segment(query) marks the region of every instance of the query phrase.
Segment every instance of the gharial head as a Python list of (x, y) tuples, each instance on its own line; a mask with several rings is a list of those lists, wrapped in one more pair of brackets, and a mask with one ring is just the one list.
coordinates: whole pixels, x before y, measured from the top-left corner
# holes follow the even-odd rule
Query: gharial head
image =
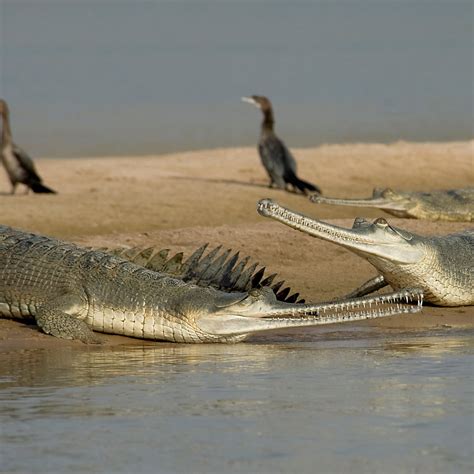
[(269, 199), (259, 201), (257, 208), (260, 215), (270, 217), (291, 227), (316, 237), (338, 244), (366, 257), (370, 256), (404, 264), (417, 263), (425, 255), (423, 245), (417, 235), (391, 225), (383, 218), (375, 219), (372, 223), (360, 217), (356, 218), (351, 229), (344, 228), (302, 215), (281, 206)]
[(270, 101), (267, 97), (264, 96), (252, 95), (253, 96), (243, 97), (240, 99), (244, 102), (249, 103), (255, 106), (264, 112), (273, 110), (272, 109), (272, 105)]
[(225, 293), (217, 290), (194, 287), (196, 291), (192, 298), (180, 299), (179, 313), (180, 321), (173, 333), (181, 332), (183, 335), (178, 339), (184, 342), (238, 342), (252, 333), (292, 327), (305, 327), (362, 320), (387, 316), (403, 313), (412, 313), (420, 311), (422, 307), (423, 292), (418, 289), (409, 289), (373, 297), (358, 298), (340, 302), (313, 304), (286, 303), (277, 301), (272, 290), (268, 288), (254, 289), (246, 293)]

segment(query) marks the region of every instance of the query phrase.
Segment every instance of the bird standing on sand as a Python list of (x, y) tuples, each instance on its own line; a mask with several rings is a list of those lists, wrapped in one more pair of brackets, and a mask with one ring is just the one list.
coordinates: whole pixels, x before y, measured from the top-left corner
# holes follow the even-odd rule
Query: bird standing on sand
[(7, 104), (4, 100), (0, 99), (0, 113), (3, 122), (1, 150), (1, 159), (10, 180), (12, 187), (11, 194), (14, 194), (17, 184), (21, 183), (27, 186), (27, 193), (29, 188), (36, 193), (56, 193), (55, 191), (42, 184), (42, 180), (36, 170), (33, 162), (26, 152), (19, 147), (13, 142), (12, 137), (9, 119), (9, 109)]
[(316, 186), (310, 183), (300, 179), (296, 175), (296, 162), (293, 156), (282, 140), (279, 139), (274, 132), (274, 118), (272, 105), (269, 99), (263, 96), (253, 95), (249, 97), (242, 97), (242, 101), (255, 105), (262, 111), (263, 119), (258, 147), (259, 153), (262, 163), (270, 178), (269, 188), (275, 185), (279, 188), (287, 189), (287, 185), (292, 185), (294, 190), (299, 189), (304, 195), (309, 191), (321, 194), (321, 190)]

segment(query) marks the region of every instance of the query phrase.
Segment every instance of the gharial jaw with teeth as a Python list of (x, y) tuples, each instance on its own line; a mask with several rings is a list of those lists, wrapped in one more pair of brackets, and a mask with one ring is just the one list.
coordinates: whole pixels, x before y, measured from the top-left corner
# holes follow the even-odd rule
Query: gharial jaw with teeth
[(245, 308), (232, 307), (226, 308), (221, 319), (214, 317), (217, 315), (204, 315), (195, 321), (198, 327), (203, 331), (214, 337), (219, 334), (225, 337), (227, 343), (230, 336), (248, 335), (253, 333), (270, 330), (295, 327), (305, 327), (363, 320), (391, 316), (396, 314), (415, 313), (421, 311), (423, 300), (423, 292), (419, 289), (414, 288), (377, 296), (364, 297), (351, 300), (317, 304), (296, 304), (280, 303), (258, 290), (254, 290), (248, 298), (255, 298)]

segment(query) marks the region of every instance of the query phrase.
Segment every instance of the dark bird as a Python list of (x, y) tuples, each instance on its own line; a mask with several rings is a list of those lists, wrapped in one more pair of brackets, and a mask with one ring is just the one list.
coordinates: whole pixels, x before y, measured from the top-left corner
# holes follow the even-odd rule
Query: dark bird
[(270, 178), (269, 188), (275, 186), (284, 190), (289, 185), (305, 194), (309, 191), (322, 194), (320, 188), (312, 184), (297, 177), (296, 172), (296, 162), (294, 157), (281, 139), (277, 137), (274, 131), (274, 117), (272, 105), (269, 99), (263, 96), (253, 95), (249, 97), (242, 97), (242, 101), (252, 104), (259, 108), (262, 112), (263, 118), (258, 146), (259, 153), (262, 163)]
[(57, 193), (43, 184), (42, 181), (36, 170), (33, 162), (26, 152), (19, 147), (13, 142), (9, 118), (9, 109), (7, 104), (4, 100), (0, 99), (0, 113), (3, 122), (1, 150), (1, 159), (11, 183), (12, 187), (11, 194), (15, 193), (16, 186), (20, 183), (27, 186), (27, 193), (29, 188), (36, 193)]

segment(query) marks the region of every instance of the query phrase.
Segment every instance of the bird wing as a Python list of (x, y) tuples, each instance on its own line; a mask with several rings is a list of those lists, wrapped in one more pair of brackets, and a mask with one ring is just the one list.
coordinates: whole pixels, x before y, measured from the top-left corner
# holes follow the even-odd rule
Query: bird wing
[(283, 176), (286, 168), (286, 159), (285, 146), (277, 137), (271, 136), (260, 141), (259, 146), (259, 151), (262, 162), (269, 173), (275, 174), (281, 177)]
[(284, 149), (285, 157), (285, 164), (295, 175), (297, 166), (296, 165), (296, 161), (294, 157), (290, 151), (282, 141), (281, 143)]
[(15, 144), (13, 144), (13, 150), (12, 148), (13, 153), (17, 159), (22, 168), (28, 173), (29, 177), (41, 182), (41, 179), (37, 173), (36, 169), (34, 165), (33, 161), (27, 153), (21, 148)]

